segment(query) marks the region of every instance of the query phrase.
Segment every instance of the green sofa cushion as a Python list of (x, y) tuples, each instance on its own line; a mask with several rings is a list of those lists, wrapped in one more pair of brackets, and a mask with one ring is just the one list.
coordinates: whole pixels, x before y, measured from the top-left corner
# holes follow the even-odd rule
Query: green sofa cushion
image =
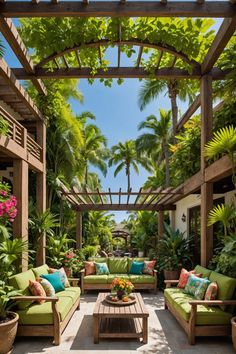
[[(9, 278), (9, 284), (15, 288), (15, 289), (20, 290), (22, 291), (22, 295), (29, 296), (31, 296), (31, 294), (28, 287), (29, 285), (29, 280), (34, 281), (35, 281), (35, 277), (34, 273), (30, 268), (30, 270), (15, 275)], [(19, 309), (24, 309), (30, 306), (31, 303), (32, 305), (32, 301), (24, 301), (20, 302), (20, 300), (17, 304)]]
[[(24, 310), (20, 311), (18, 311), (19, 317), (19, 324), (26, 325), (48, 325), (53, 324), (53, 315), (52, 311), (51, 302), (45, 302), (45, 303), (38, 305), (40, 304), (34, 304), (32, 305), (28, 308)], [(73, 300), (69, 297), (60, 296), (59, 300), (57, 303), (57, 308), (60, 315), (60, 320), (63, 321), (73, 305)]]
[(130, 274), (129, 276), (129, 280), (134, 284), (153, 284), (155, 282), (155, 278), (153, 276), (149, 275), (136, 275)]
[(73, 304), (80, 298), (81, 290), (79, 287), (67, 287), (69, 288), (65, 288), (65, 290), (57, 293), (56, 296), (59, 298), (70, 298), (73, 303)]
[(108, 264), (109, 270), (111, 274), (122, 273), (127, 273), (128, 271), (128, 262), (127, 258), (108, 258)]
[(150, 259), (147, 257), (143, 257), (141, 258), (137, 257), (135, 258), (128, 258), (128, 271), (129, 273), (133, 262), (133, 261), (140, 262), (144, 262), (146, 259), (146, 261)]
[(197, 273), (198, 274), (202, 274), (202, 277), (204, 278), (207, 277), (208, 279), (212, 271), (206, 268), (199, 265), (198, 264), (195, 268), (195, 269)]
[(129, 276), (128, 274), (124, 274), (116, 273), (117, 274), (112, 274), (108, 275), (107, 280), (108, 284), (111, 284), (113, 280), (113, 279), (117, 277), (118, 278), (123, 278), (129, 280)]
[[(222, 300), (231, 300), (233, 296), (236, 284), (236, 279), (228, 277), (224, 275), (218, 273), (214, 271), (212, 271), (210, 275), (209, 280), (212, 282), (216, 282), (218, 286), (218, 292), (217, 299)], [(226, 306), (220, 306), (222, 310), (225, 310)]]
[(87, 260), (90, 261), (92, 261), (98, 263), (107, 263), (108, 265), (108, 258), (106, 257), (91, 257)]
[[(221, 325), (230, 324), (230, 320), (233, 314), (223, 311), (218, 307), (212, 307), (204, 305), (197, 305), (197, 310), (196, 325)], [(165, 296), (178, 313), (185, 321), (189, 321), (191, 310), (191, 305), (187, 302), (195, 299), (191, 296), (183, 293), (181, 289), (173, 288), (167, 288), (164, 292)]]
[(108, 275), (89, 275), (84, 277), (84, 283), (89, 284), (107, 284)]
[(48, 274), (48, 272), (49, 268), (47, 264), (45, 264), (43, 265), (32, 269), (34, 273), (36, 279), (40, 277), (43, 274)]

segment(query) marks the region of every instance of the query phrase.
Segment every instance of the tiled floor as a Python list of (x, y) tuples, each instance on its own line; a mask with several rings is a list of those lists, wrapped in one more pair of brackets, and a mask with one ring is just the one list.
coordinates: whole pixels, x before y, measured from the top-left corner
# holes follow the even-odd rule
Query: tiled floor
[(133, 353), (152, 354), (165, 354), (169, 353), (180, 354), (233, 354), (234, 352), (230, 338), (198, 338), (195, 346), (188, 345), (185, 333), (170, 313), (164, 309), (162, 292), (157, 295), (142, 293), (144, 301), (150, 313), (149, 322), (149, 337), (148, 344), (144, 345), (137, 340), (103, 340), (98, 344), (93, 344), (92, 329), (92, 314), (96, 298), (96, 294), (87, 294), (81, 298), (81, 307), (80, 311), (76, 311), (68, 325), (62, 336), (62, 342), (60, 346), (53, 346), (50, 338), (22, 338), (16, 340), (15, 347), (13, 354), (37, 354), (41, 353), (50, 354), (104, 354), (105, 351), (109, 354), (129, 354)]

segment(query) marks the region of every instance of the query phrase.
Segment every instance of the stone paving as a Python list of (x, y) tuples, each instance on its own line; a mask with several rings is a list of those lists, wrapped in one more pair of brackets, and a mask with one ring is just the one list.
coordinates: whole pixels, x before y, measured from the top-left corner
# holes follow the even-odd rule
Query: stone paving
[(187, 338), (184, 332), (177, 322), (168, 310), (164, 310), (163, 300), (163, 296), (160, 291), (157, 295), (146, 293), (142, 293), (146, 305), (150, 313), (149, 320), (149, 333), (148, 344), (144, 345), (137, 340), (101, 340), (99, 344), (94, 344), (92, 334), (92, 315), (97, 295), (92, 292), (81, 297), (81, 309), (74, 314), (62, 336), (62, 342), (60, 346), (53, 346), (51, 338), (19, 338), (16, 340), (15, 347), (13, 354), (39, 354), (43, 353), (48, 354), (104, 354), (104, 352), (111, 354), (129, 354), (133, 353), (152, 354), (167, 354), (171, 353), (176, 354), (234, 354), (231, 338), (220, 337), (214, 338), (207, 337), (197, 338), (196, 346), (190, 346), (187, 342)]

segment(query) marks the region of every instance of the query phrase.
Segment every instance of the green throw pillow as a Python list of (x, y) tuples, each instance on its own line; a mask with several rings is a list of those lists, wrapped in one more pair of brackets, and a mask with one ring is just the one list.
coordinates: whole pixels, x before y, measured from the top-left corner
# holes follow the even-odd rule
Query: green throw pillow
[(108, 263), (96, 263), (95, 261), (96, 273), (98, 275), (106, 275), (110, 274), (109, 271), (107, 264)]
[(60, 277), (59, 272), (54, 272), (56, 273), (49, 274), (45, 274), (41, 275), (41, 278), (48, 280), (54, 288), (56, 293), (65, 290), (65, 288), (62, 282)]
[(133, 261), (133, 262), (130, 269), (129, 273), (131, 274), (138, 275), (142, 275), (143, 270), (144, 266), (144, 262), (137, 262)]
[(200, 278), (192, 274), (191, 274), (188, 279), (188, 281), (184, 289), (184, 293), (191, 295), (197, 298), (197, 299), (201, 299), (204, 297), (206, 289), (210, 283), (210, 282), (208, 279), (204, 278)]

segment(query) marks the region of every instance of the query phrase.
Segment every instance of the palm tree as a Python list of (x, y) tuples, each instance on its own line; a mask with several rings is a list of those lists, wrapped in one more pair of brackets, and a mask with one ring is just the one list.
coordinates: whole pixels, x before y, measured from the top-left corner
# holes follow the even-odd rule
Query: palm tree
[(95, 119), (94, 115), (89, 112), (84, 112), (76, 118), (83, 124), (83, 134), (84, 140), (81, 147), (80, 152), (81, 156), (82, 164), (84, 168), (85, 178), (85, 184), (88, 185), (89, 171), (89, 164), (90, 164), (98, 168), (103, 174), (105, 177), (107, 170), (107, 166), (105, 160), (108, 158), (107, 141), (104, 135), (102, 134), (100, 129), (94, 124), (86, 124), (88, 118)]
[(189, 99), (189, 103), (193, 101), (196, 95), (195, 95), (198, 89), (197, 83), (195, 81), (177, 80), (168, 80), (170, 81), (163, 80), (159, 80), (153, 79), (155, 80), (145, 80), (143, 85), (141, 87), (139, 94), (138, 103), (141, 110), (143, 110), (148, 104), (159, 96), (163, 91), (167, 91), (169, 97), (171, 101), (172, 120), (173, 134), (175, 136), (176, 132), (178, 118), (178, 113), (177, 96), (182, 101), (186, 101), (187, 97)]
[(152, 159), (157, 159), (157, 165), (158, 167), (163, 159), (165, 160), (166, 183), (166, 187), (170, 185), (170, 179), (169, 156), (169, 152), (168, 143), (170, 135), (171, 111), (166, 111), (160, 108), (160, 121), (155, 115), (151, 115), (146, 118), (146, 121), (141, 122), (138, 127), (139, 130), (147, 128), (151, 133), (145, 133), (139, 136), (136, 141), (136, 147), (139, 154), (141, 155), (145, 152), (150, 155)]
[(114, 173), (115, 178), (119, 172), (123, 169), (125, 169), (126, 177), (127, 175), (128, 187), (128, 192), (130, 189), (130, 185), (131, 185), (130, 181), (131, 167), (133, 167), (133, 168), (138, 175), (139, 171), (138, 165), (141, 164), (146, 170), (150, 171), (149, 162), (147, 158), (139, 156), (137, 154), (135, 143), (135, 141), (131, 140), (129, 140), (125, 142), (124, 143), (120, 142), (116, 145), (115, 145), (111, 148), (111, 152), (112, 156), (109, 161), (109, 168), (113, 165), (118, 165), (115, 170)]

